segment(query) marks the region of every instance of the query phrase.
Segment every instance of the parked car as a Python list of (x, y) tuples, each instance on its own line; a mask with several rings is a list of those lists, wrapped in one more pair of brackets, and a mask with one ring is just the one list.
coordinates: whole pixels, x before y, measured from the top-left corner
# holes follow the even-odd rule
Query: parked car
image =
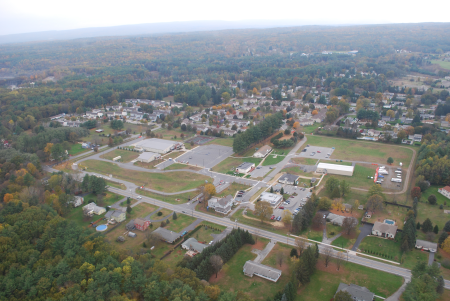
[(278, 216), (277, 219), (277, 221), (280, 221), (281, 220), (281, 216)]
[(290, 198), (294, 198), (296, 196), (290, 196)]
[(245, 191), (241, 190), (242, 191), (238, 191), (241, 193), (245, 193)]
[(317, 151), (317, 153), (321, 153), (321, 151)]
[(256, 168), (256, 169), (260, 169), (262, 167), (259, 166), (257, 167)]
[(275, 216), (276, 215), (272, 215), (271, 218), (271, 220), (274, 220)]
[(279, 206), (279, 209), (284, 209), (284, 206)]
[(187, 231), (185, 231), (180, 235), (183, 236), (187, 234)]
[(306, 152), (308, 150), (306, 148), (302, 150), (302, 152)]
[(137, 196), (137, 199), (142, 199), (142, 197), (141, 196)]

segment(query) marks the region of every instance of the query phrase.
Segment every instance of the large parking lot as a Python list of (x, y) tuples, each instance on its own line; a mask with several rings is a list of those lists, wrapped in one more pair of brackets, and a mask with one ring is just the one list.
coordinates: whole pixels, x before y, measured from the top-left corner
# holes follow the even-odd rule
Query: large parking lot
[(272, 169), (268, 166), (259, 166), (256, 168), (250, 173), (251, 177), (252, 178), (256, 178), (263, 177)]
[[(282, 216), (282, 212), (287, 209), (292, 212), (299, 207), (302, 207), (306, 202), (308, 198), (311, 194), (310, 189), (298, 186), (294, 186), (285, 184), (278, 184), (272, 187), (275, 190), (279, 190), (282, 186), (285, 194), (290, 194), (291, 196), (288, 200), (285, 200), (290, 204), (285, 204), (281, 203), (278, 207), (273, 210), (273, 214), (277, 217), (278, 216)], [(297, 193), (296, 197), (291, 195)], [(281, 206), (284, 209), (280, 209)]]
[(200, 146), (192, 150), (177, 158), (177, 161), (182, 162), (189, 162), (187, 164), (202, 167), (211, 168), (227, 158), (233, 153), (233, 149), (230, 147), (211, 144), (213, 145), (208, 145)]
[(406, 169), (402, 169), (402, 174), (401, 172), (402, 178), (402, 183), (393, 182), (392, 183), (391, 178), (397, 178), (397, 173), (395, 172), (397, 168), (398, 167), (393, 167), (385, 166), (386, 171), (390, 174), (386, 175), (381, 175), (382, 177), (379, 176), (378, 178), (381, 182), (381, 187), (385, 189), (389, 189), (401, 191), (403, 187), (404, 182), (406, 179), (407, 175), (407, 171)]
[(302, 157), (318, 159), (329, 159), (329, 158), (332, 154), (334, 150), (335, 149), (324, 147), (311, 146), (313, 145), (309, 146), (306, 146), (303, 148), (307, 150), (305, 151), (301, 151), (299, 155), (298, 156)]

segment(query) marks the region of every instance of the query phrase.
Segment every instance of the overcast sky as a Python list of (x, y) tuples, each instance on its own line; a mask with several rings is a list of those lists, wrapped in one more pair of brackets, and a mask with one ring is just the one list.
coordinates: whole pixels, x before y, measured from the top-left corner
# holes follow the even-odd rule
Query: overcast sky
[(353, 0), (327, 0), (311, 1), (301, 0), (254, 1), (236, 0), (221, 1), (201, 0), (129, 0), (125, 1), (109, 0), (0, 0), (0, 35), (41, 31), (73, 29), (79, 28), (180, 21), (211, 20), (224, 20), (228, 21), (249, 20), (297, 20), (302, 24), (358, 24), (391, 23), (446, 22), (450, 22), (446, 1), (439, 2), (441, 6), (423, 4), (419, 7), (411, 1), (399, 0), (359, 1)]

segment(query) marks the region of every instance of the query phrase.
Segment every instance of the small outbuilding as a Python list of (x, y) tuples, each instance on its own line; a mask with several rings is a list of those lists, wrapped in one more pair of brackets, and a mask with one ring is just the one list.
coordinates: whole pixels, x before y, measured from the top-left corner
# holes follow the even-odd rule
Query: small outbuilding
[(247, 162), (243, 162), (243, 163), (239, 165), (236, 169), (237, 174), (238, 173), (242, 173), (245, 174), (249, 172), (255, 168), (255, 164), (253, 163)]
[(279, 184), (280, 183), (286, 184), (293, 185), (299, 184), (298, 183), (297, 179), (298, 181), (299, 176), (286, 173), (287, 174), (282, 175), (278, 180)]
[(157, 159), (161, 158), (160, 154), (155, 153), (151, 152), (144, 152), (139, 155), (139, 156), (136, 160), (140, 162), (147, 163), (149, 163)]

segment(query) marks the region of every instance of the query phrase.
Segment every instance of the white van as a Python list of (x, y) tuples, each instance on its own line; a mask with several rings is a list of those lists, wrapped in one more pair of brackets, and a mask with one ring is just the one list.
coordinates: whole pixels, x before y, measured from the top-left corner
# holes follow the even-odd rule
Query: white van
[(397, 175), (397, 178), (402, 178), (402, 175)]
[(402, 173), (402, 171), (396, 170), (395, 173), (400, 174)]

